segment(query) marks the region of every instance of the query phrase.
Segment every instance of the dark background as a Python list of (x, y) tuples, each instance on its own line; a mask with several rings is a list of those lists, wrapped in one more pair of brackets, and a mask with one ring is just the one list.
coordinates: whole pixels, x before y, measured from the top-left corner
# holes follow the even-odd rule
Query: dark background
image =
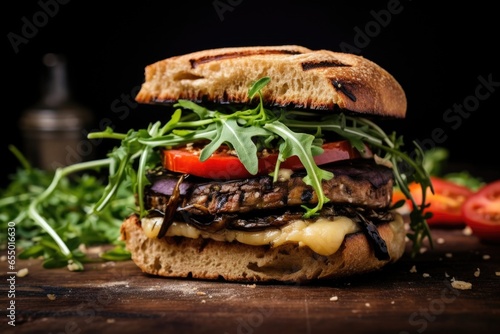
[[(497, 121), (500, 103), (500, 82), (498, 41), (499, 19), (492, 4), (478, 1), (437, 7), (430, 2), (405, 0), (397, 1), (375, 1), (362, 5), (352, 1), (264, 1), (260, 0), (176, 1), (135, 1), (115, 3), (88, 1), (41, 0), (5, 3), (2, 11), (4, 26), (4, 66), (2, 141), (2, 185), (6, 184), (8, 176), (20, 165), (7, 148), (10, 143), (22, 148), (22, 139), (18, 124), (19, 116), (40, 99), (40, 80), (43, 54), (50, 52), (62, 53), (67, 56), (70, 87), (74, 100), (92, 111), (95, 121), (88, 130), (99, 130), (99, 120), (109, 119), (117, 131), (144, 126), (157, 119), (169, 117), (162, 110), (144, 105), (129, 107), (123, 102), (124, 97), (133, 95), (143, 80), (145, 66), (161, 59), (179, 54), (215, 47), (256, 45), (297, 44), (314, 49), (342, 50), (342, 45), (355, 48), (354, 52), (374, 61), (392, 73), (405, 89), (408, 100), (407, 120), (387, 123), (388, 130), (394, 129), (403, 136), (409, 147), (411, 140), (418, 140), (426, 150), (436, 143), (431, 134), (438, 129), (447, 137), (440, 145), (450, 149), (450, 162), (460, 166), (481, 166), (495, 177), (500, 177), (498, 160), (500, 127)], [(8, 36), (23, 36), (23, 26), (43, 16), (47, 18), (25, 42), (14, 47)], [(454, 122), (442, 119), (448, 109), (468, 103), (469, 113), (461, 115), (453, 112)], [(93, 148), (96, 156), (103, 156), (113, 143), (102, 143)], [(491, 92), (481, 87), (479, 76), (497, 85), (490, 85)], [(478, 92), (489, 96), (477, 99)]]

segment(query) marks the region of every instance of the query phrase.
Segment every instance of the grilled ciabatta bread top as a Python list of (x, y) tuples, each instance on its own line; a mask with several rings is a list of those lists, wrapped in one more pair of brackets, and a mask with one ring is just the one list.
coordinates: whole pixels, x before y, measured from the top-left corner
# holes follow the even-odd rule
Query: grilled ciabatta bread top
[(234, 47), (206, 50), (165, 59), (147, 66), (145, 72), (145, 81), (136, 97), (139, 103), (173, 103), (181, 98), (199, 102), (222, 103), (249, 103), (248, 90), (255, 81), (267, 75), (271, 80), (262, 91), (265, 106), (269, 106), (323, 110), (335, 110), (339, 108), (360, 114), (404, 118), (406, 113), (407, 102), (404, 90), (392, 75), (375, 63), (361, 56), (324, 50), (312, 50), (298, 45), (285, 45), (281, 46), (264, 46)]

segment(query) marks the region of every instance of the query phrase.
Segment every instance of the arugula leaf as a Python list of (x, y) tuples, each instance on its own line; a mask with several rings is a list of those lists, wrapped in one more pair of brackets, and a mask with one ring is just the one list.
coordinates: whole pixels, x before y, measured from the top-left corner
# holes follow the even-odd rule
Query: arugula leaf
[[(182, 112), (181, 109), (176, 109), (178, 110), (175, 110), (171, 117), (171, 119), (167, 122), (163, 128), (162, 127), (161, 133), (167, 133), (174, 129), (176, 125), (177, 124), (178, 124), (181, 119)], [(151, 135), (154, 137), (154, 134)]]
[(270, 133), (262, 128), (252, 127), (240, 127), (235, 119), (221, 119), (217, 124), (217, 128), (218, 136), (207, 145), (205, 146), (200, 155), (200, 160), (204, 161), (210, 157), (222, 144), (226, 143), (235, 149), (240, 160), (248, 171), (252, 174), (256, 174), (258, 171), (257, 147), (252, 138), (256, 136), (268, 136)]
[(455, 183), (466, 187), (474, 191), (477, 191), (487, 183), (481, 178), (472, 175), (467, 171), (461, 171), (459, 172), (452, 172), (442, 175), (443, 178), (450, 181)]
[[(320, 169), (315, 163), (312, 152), (313, 152), (312, 146), (315, 137), (311, 135), (303, 133), (295, 133), (282, 123), (278, 121), (274, 121), (263, 126), (279, 136), (284, 139), (280, 148), (279, 160), (281, 162), (290, 157), (296, 155), (304, 166), (308, 175), (302, 179), (305, 183), (313, 187), (318, 197), (318, 202), (316, 207), (312, 209), (305, 206), (302, 207), (306, 209), (305, 218), (309, 218), (317, 213), (328, 200), (322, 189), (322, 180), (329, 180), (333, 178), (333, 173)], [(275, 182), (277, 177), (277, 169), (275, 172)], [(279, 164), (277, 164), (277, 168), (279, 168)]]
[[(43, 257), (46, 269), (70, 265), (69, 270), (83, 270), (83, 264), (91, 260), (79, 249), (83, 246), (108, 245), (116, 244), (119, 248), (119, 228), (123, 219), (135, 205), (133, 195), (126, 189), (129, 185), (126, 181), (120, 186), (114, 199), (108, 203), (107, 208), (98, 214), (92, 214), (92, 206), (102, 195), (105, 186), (98, 173), (90, 174), (95, 169), (89, 166), (99, 166), (103, 160), (84, 164), (83, 168), (88, 171), (84, 174), (77, 173), (78, 166), (65, 167), (57, 172), (42, 171), (26, 164), (12, 175), (10, 184), (4, 189), (0, 190), (0, 228), (6, 230), (9, 222), (16, 223), (16, 246), (20, 250), (19, 257), (23, 259)], [(0, 245), (5, 245), (7, 241), (6, 234), (0, 234)], [(17, 151), (12, 146), (10, 150)]]
[(270, 82), (270, 77), (262, 77), (253, 84), (250, 88), (248, 94), (250, 100), (253, 99), (256, 94), (260, 94), (261, 90)]
[(442, 175), (446, 163), (449, 156), (449, 153), (447, 149), (440, 147), (435, 147), (425, 151), (424, 156), (423, 165), (425, 170), (431, 175)]
[(215, 112), (208, 109), (188, 100), (178, 100), (178, 102), (173, 106), (191, 110), (196, 113), (196, 114), (200, 120), (208, 119), (209, 118), (213, 118), (215, 114)]
[(112, 261), (122, 261), (131, 259), (131, 254), (125, 248), (125, 246), (123, 242), (114, 247), (114, 248), (101, 254), (100, 257), (105, 260)]

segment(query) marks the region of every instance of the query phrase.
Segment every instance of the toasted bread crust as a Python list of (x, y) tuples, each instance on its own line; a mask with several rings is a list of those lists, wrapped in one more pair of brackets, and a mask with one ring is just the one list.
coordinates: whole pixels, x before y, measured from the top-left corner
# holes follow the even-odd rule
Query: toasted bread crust
[(248, 90), (255, 81), (267, 75), (272, 81), (262, 90), (264, 104), (269, 106), (325, 110), (345, 109), (355, 113), (400, 118), (405, 118), (407, 103), (405, 93), (400, 85), (391, 74), (373, 62), (361, 56), (324, 50), (312, 50), (296, 45), (285, 45), (281, 46), (258, 46), (225, 48), (206, 50), (168, 58), (145, 67), (145, 81), (136, 97), (139, 103), (173, 103), (180, 99), (187, 99), (199, 102), (224, 103), (249, 103)]
[(286, 244), (273, 248), (266, 246), (252, 246), (236, 242), (224, 242), (201, 238), (193, 239), (181, 237), (149, 238), (143, 233), (138, 217), (132, 214), (122, 223), (121, 236), (135, 263), (144, 273), (167, 277), (204, 279), (209, 280), (222, 279), (226, 281), (251, 282), (305, 282), (321, 279), (334, 279), (377, 270), (390, 263), (396, 261), (402, 256), (405, 246), (405, 231), (402, 217), (398, 215), (393, 223), (379, 226), (379, 233), (386, 242), (390, 257), (390, 261), (380, 261), (375, 256), (363, 233), (348, 235), (337, 252), (329, 256), (318, 255), (307, 247), (299, 247), (295, 244)]

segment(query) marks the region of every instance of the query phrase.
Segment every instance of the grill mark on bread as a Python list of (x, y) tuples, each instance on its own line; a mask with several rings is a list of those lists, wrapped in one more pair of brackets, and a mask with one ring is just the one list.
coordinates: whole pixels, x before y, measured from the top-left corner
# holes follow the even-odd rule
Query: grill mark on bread
[(217, 61), (234, 58), (238, 58), (257, 55), (292, 55), (301, 54), (301, 52), (297, 51), (283, 49), (279, 50), (262, 50), (251, 50), (239, 52), (235, 52), (221, 53), (222, 54), (204, 56), (199, 58), (189, 60), (192, 69), (196, 68), (199, 65), (214, 61)]
[(301, 64), (303, 71), (307, 71), (309, 70), (321, 68), (338, 67), (351, 67), (351, 65), (348, 65), (336, 60), (328, 60), (330, 61), (305, 62), (301, 63)]
[(349, 91), (345, 85), (341, 83), (337, 80), (332, 80), (333, 87), (337, 90), (339, 90), (343, 93), (351, 100), (355, 103), (357, 99), (355, 95), (350, 91)]
[[(263, 102), (266, 107), (291, 108), (310, 110), (346, 110), (356, 113), (404, 118), (406, 111), (406, 98), (402, 88), (392, 75), (376, 64), (360, 56), (324, 50), (312, 50), (296, 45), (281, 45), (211, 49), (164, 59), (149, 65), (145, 69), (146, 79), (135, 98), (138, 103), (146, 103), (172, 105), (179, 99), (186, 99), (198, 103), (245, 104), (256, 101), (248, 101), (248, 88), (260, 77), (269, 75), (272, 79), (265, 89)], [(298, 85), (291, 85), (284, 93), (283, 86), (291, 82), (298, 82)]]

